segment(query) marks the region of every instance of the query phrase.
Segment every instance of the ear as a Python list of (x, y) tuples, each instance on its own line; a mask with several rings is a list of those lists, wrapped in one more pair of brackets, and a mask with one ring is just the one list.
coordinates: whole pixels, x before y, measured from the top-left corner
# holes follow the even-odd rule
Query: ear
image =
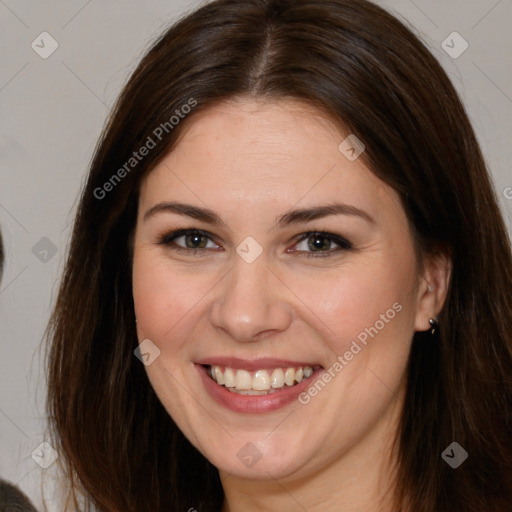
[(451, 257), (447, 251), (438, 251), (424, 257), (423, 273), (420, 277), (417, 294), (417, 304), (415, 324), (415, 331), (428, 331), (431, 327), (429, 320), (436, 317), (442, 309), (446, 298), (450, 282), (452, 270), (452, 261)]

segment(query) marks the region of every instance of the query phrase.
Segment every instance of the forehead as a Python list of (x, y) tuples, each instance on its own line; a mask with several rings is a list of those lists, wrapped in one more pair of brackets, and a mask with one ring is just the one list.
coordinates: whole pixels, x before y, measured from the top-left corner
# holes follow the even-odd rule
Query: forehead
[(141, 203), (152, 203), (178, 197), (192, 201), (200, 201), (212, 207), (227, 208), (228, 199), (234, 208), (239, 207), (258, 209), (291, 207), (300, 201), (304, 207), (308, 202), (339, 201), (354, 202), (366, 207), (375, 216), (379, 208), (390, 202), (397, 203), (398, 195), (368, 169), (361, 158), (351, 161), (339, 150), (339, 144), (350, 134), (320, 111), (305, 103), (289, 100), (268, 103), (260, 100), (239, 99), (208, 108), (197, 114), (187, 122), (174, 148), (145, 179), (141, 191)]
[[(193, 149), (199, 145), (210, 155), (217, 156), (222, 153), (225, 160), (235, 165), (239, 165), (246, 161), (250, 163), (252, 159), (259, 157), (269, 163), (275, 162), (282, 164), (285, 160), (307, 155), (314, 144), (316, 149), (333, 147), (343, 134), (339, 126), (320, 111), (305, 103), (290, 99), (268, 102), (256, 99), (238, 98), (206, 109), (193, 117), (192, 122), (187, 123), (177, 142), (182, 151), (190, 150), (194, 153)], [(238, 152), (230, 151), (230, 144), (236, 145)], [(204, 154), (195, 156), (200, 159)]]

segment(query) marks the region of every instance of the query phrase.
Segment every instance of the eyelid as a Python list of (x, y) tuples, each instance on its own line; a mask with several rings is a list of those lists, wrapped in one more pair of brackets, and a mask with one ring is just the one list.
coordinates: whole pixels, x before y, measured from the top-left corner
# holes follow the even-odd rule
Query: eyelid
[(351, 242), (344, 237), (325, 231), (310, 231), (296, 236), (294, 246), (303, 241), (316, 236), (324, 238), (338, 245), (339, 248), (335, 250), (321, 251), (316, 252), (314, 251), (297, 251), (301, 256), (308, 257), (327, 257), (340, 252), (345, 251), (352, 250), (353, 246)]
[[(191, 234), (195, 234), (205, 236), (217, 245), (219, 245), (215, 239), (214, 235), (206, 231), (202, 230), (198, 228), (180, 228), (164, 234), (158, 237), (158, 245), (169, 245), (176, 239), (182, 236), (186, 236)], [(189, 248), (177, 245), (172, 248), (178, 250), (182, 249), (186, 251), (191, 251), (204, 250), (204, 248)]]

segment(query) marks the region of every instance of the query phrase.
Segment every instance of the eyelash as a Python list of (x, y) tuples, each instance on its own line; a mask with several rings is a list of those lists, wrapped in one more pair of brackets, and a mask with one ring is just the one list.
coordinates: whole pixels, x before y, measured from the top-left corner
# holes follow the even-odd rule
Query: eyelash
[[(303, 257), (327, 257), (344, 250), (350, 250), (354, 248), (351, 243), (343, 237), (322, 231), (314, 231), (300, 234), (294, 241), (294, 246), (305, 240), (315, 237), (321, 237), (338, 245), (340, 249), (334, 250), (316, 252), (300, 251), (299, 255)], [(174, 240), (182, 236), (193, 235), (197, 235), (206, 237), (216, 244), (212, 236), (208, 232), (198, 229), (191, 229), (181, 229), (165, 234), (159, 238), (158, 245), (168, 246), (173, 250), (181, 252), (185, 252), (198, 254), (208, 248), (188, 248), (174, 244)]]

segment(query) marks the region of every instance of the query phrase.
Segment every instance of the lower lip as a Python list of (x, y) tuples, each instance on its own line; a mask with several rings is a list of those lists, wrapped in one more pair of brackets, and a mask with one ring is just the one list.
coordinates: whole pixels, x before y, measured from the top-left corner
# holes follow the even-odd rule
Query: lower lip
[(267, 395), (241, 395), (230, 391), (225, 387), (218, 384), (207, 374), (207, 370), (203, 365), (195, 364), (197, 370), (209, 395), (219, 404), (235, 412), (246, 413), (262, 413), (271, 412), (286, 406), (297, 400), (299, 395), (304, 391), (315, 381), (318, 374), (323, 373), (323, 368), (318, 368), (310, 377), (295, 385)]

